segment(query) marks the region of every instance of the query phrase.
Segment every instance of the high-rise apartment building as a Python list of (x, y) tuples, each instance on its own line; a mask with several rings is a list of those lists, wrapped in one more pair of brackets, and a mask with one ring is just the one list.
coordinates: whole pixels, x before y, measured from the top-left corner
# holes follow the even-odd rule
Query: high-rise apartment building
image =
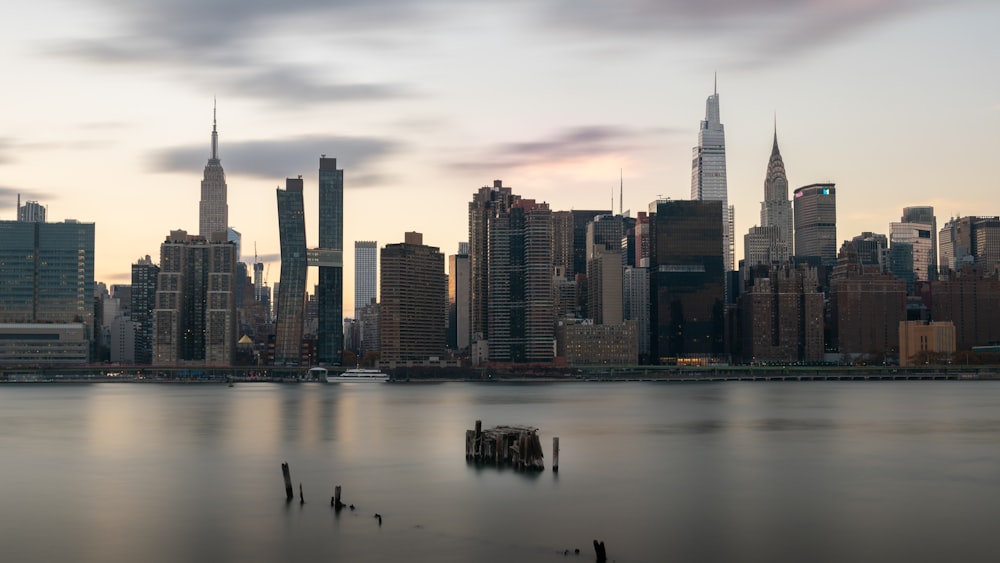
[(152, 323), (152, 345), (153, 363), (158, 365), (197, 364), (228, 366), (234, 362), (237, 337), (236, 330), (235, 272), (236, 268), (235, 245), (227, 240), (225, 231), (216, 231), (209, 240), (178, 230), (170, 233), (161, 245), (160, 268), (157, 282), (156, 301)]
[(490, 227), (495, 218), (508, 213), (513, 202), (518, 199), (509, 186), (503, 186), (501, 180), (495, 180), (492, 186), (484, 186), (475, 193), (469, 205), (469, 255), (472, 286), (470, 294), (471, 306), (471, 329), (473, 341), (489, 339), (488, 317), (490, 286), (490, 246)]
[(152, 363), (152, 342), (153, 312), (156, 307), (156, 292), (159, 267), (152, 262), (148, 255), (131, 265), (131, 318), (135, 328), (135, 342), (134, 347), (135, 363), (144, 365)]
[(888, 273), (884, 273), (876, 266), (863, 264), (853, 243), (849, 241), (844, 243), (830, 279), (830, 301), (833, 338), (840, 353), (853, 356), (868, 355), (883, 361), (890, 356), (895, 357), (898, 353), (900, 321), (906, 321), (906, 288), (904, 282)]
[(213, 108), (213, 127), (211, 137), (211, 153), (204, 170), (204, 175), (201, 185), (201, 196), (199, 206), (199, 234), (207, 240), (216, 232), (228, 233), (228, 221), (227, 185), (218, 150), (218, 135), (215, 116), (215, 111)]
[(837, 261), (836, 204), (836, 189), (834, 184), (811, 184), (794, 190), (794, 244), (795, 256), (800, 258), (818, 257), (824, 266), (832, 267)]
[(655, 363), (669, 362), (673, 359), (696, 357), (704, 358), (721, 356), (724, 352), (724, 321), (725, 273), (722, 254), (718, 251), (723, 241), (723, 224), (716, 218), (721, 217), (723, 201), (668, 201), (655, 202), (655, 216), (651, 218), (653, 241), (651, 252), (650, 281), (651, 334), (650, 338), (651, 358)]
[(773, 246), (785, 252), (770, 258), (775, 261), (787, 261), (793, 254), (793, 220), (792, 205), (788, 198), (788, 182), (784, 164), (779, 149), (775, 130), (772, 149), (767, 168), (764, 186), (765, 190), (765, 198), (761, 205), (761, 227), (776, 227), (778, 231), (777, 238), (778, 244)]
[(277, 189), (277, 200), (281, 261), (275, 320), (276, 326), (274, 361), (275, 365), (299, 365), (301, 356), (304, 316), (306, 277), (308, 264), (307, 260), (303, 192), (303, 179), (299, 177), (286, 179), (286, 189)]
[(824, 296), (821, 290), (816, 268), (803, 267), (799, 270), (785, 262), (780, 264), (762, 266), (763, 275), (756, 276), (753, 280), (753, 285), (740, 295), (742, 352), (744, 362), (777, 362), (822, 361), (824, 352)]
[(1000, 279), (993, 275), (989, 275), (980, 267), (970, 266), (959, 270), (951, 271), (948, 278), (930, 283), (931, 317), (933, 321), (950, 321), (954, 323), (957, 350), (968, 350), (975, 346), (989, 345), (1000, 341)]
[(343, 228), (344, 210), (343, 205), (344, 171), (336, 168), (336, 159), (323, 155), (320, 160), (319, 177), (319, 247), (318, 251), (319, 281), (317, 288), (318, 312), (317, 347), (317, 361), (323, 365), (340, 365), (343, 346)]
[(443, 356), (446, 344), (445, 325), (445, 298), (447, 291), (444, 270), (444, 255), (435, 247), (424, 245), (421, 233), (409, 232), (405, 234), (405, 242), (386, 245), (381, 251), (381, 301), (379, 305), (379, 331), (381, 362), (387, 363), (414, 361), (425, 361)]
[(733, 218), (733, 209), (728, 203), (726, 163), (725, 135), (724, 126), (721, 122), (718, 91), (716, 89), (706, 102), (706, 118), (700, 122), (698, 145), (693, 148), (692, 165), (691, 199), (699, 201), (722, 201), (720, 217), (723, 233), (723, 239), (721, 245), (724, 271), (733, 271), (734, 253)]
[(554, 324), (551, 213), (547, 204), (521, 198), (513, 203), (508, 213), (498, 214), (490, 224), (489, 239), (489, 284), (490, 290), (488, 306), (489, 360), (495, 362), (547, 362), (553, 359)]
[(354, 306), (356, 319), (361, 308), (374, 302), (377, 298), (378, 280), (377, 274), (378, 250), (376, 241), (355, 241), (355, 273)]

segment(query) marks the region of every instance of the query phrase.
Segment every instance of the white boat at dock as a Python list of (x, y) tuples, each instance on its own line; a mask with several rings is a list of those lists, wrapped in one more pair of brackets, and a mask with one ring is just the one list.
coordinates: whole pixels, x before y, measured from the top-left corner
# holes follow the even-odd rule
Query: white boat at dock
[(357, 368), (349, 369), (341, 373), (330, 373), (327, 368), (317, 367), (309, 369), (309, 376), (313, 379), (325, 379), (329, 383), (364, 382), (385, 382), (389, 380), (389, 375), (384, 373), (377, 369)]

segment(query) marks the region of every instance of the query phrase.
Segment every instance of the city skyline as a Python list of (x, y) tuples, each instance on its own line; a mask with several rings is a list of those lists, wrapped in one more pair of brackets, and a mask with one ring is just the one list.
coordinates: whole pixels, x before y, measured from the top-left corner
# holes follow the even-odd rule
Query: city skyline
[[(0, 219), (15, 219), (17, 195), (45, 206), (50, 223), (71, 219), (95, 223), (97, 282), (129, 283), (131, 265), (145, 255), (156, 256), (164, 235), (178, 229), (197, 232), (200, 183), (211, 148), (205, 141), (213, 97), (218, 96), (218, 156), (225, 165), (230, 225), (242, 233), (243, 262), (252, 262), (251, 247), (271, 265), (269, 284), (278, 282), (278, 222), (273, 190), (287, 179), (303, 175), (307, 240), (317, 240), (317, 157), (331, 155), (344, 171), (344, 241), (378, 240), (380, 245), (399, 243), (402, 230), (423, 232), (427, 243), (450, 255), (468, 236), (468, 203), (474, 191), (497, 180), (557, 210), (618, 208), (617, 186), (623, 176), (625, 208), (640, 212), (659, 197), (689, 199), (690, 155), (716, 70), (726, 135), (728, 199), (735, 208), (735, 261), (743, 257), (742, 237), (758, 220), (775, 114), (790, 191), (816, 182), (837, 184), (838, 244), (866, 230), (886, 234), (904, 206), (934, 206), (939, 227), (953, 216), (1000, 213), (992, 201), (1000, 117), (1000, 77), (986, 71), (1000, 50), (988, 27), (1000, 17), (1000, 7), (983, 2), (907, 2), (872, 0), (842, 6), (821, 2), (725, 2), (699, 8), (672, 1), (644, 12), (638, 2), (556, 16), (562, 2), (543, 2), (531, 7), (484, 3), (472, 10), (447, 2), (400, 6), (385, 20), (386, 1), (351, 7), (324, 7), (302, 0), (276, 6), (248, 7), (219, 0), (206, 12), (186, 10), (164, 0), (120, 9), (98, 0), (67, 6), (43, 0), (12, 13), (0, 56), (20, 87), (0, 93), (6, 127), (0, 134)], [(353, 293), (353, 259), (343, 269), (344, 295)], [(329, 23), (351, 31), (324, 32)]]

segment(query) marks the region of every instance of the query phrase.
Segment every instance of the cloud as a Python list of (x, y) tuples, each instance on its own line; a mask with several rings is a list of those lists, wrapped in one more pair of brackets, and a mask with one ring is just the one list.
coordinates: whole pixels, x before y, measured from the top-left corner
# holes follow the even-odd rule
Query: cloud
[(924, 7), (949, 5), (943, 0), (622, 0), (613, 3), (566, 0), (550, 0), (542, 4), (542, 26), (598, 39), (610, 38), (645, 43), (662, 39), (664, 32), (676, 36), (726, 41), (741, 46), (738, 53), (729, 52), (728, 56), (742, 62), (773, 63), (826, 44), (865, 26)]
[[(664, 44), (664, 39), (673, 37), (702, 39), (729, 51), (726, 58), (743, 63), (772, 64), (833, 41), (858, 28), (923, 7), (948, 4), (943, 0), (625, 0), (610, 3), (593, 0), (482, 0), (472, 5), (455, 0), (286, 0), (279, 2), (268, 0), (89, 0), (107, 10), (109, 21), (120, 22), (115, 32), (101, 39), (73, 39), (51, 49), (54, 54), (90, 62), (173, 69), (189, 82), (211, 81), (215, 92), (273, 102), (294, 102), (302, 106), (331, 103), (375, 101), (413, 96), (412, 88), (402, 84), (358, 81), (330, 67), (345, 47), (357, 54), (377, 43), (409, 56), (464, 19), (527, 22), (520, 30), (548, 38), (558, 35), (589, 48), (612, 45), (645, 49)], [(331, 55), (320, 63), (283, 60), (289, 38)], [(502, 18), (513, 13), (517, 18)]]
[(35, 190), (8, 186), (0, 186), (0, 200), (7, 201), (11, 198), (15, 199), (20, 194), (22, 203), (29, 200), (33, 200), (38, 201), (45, 205), (47, 201), (56, 197), (49, 193)]
[(543, 166), (557, 166), (623, 154), (648, 147), (654, 144), (654, 138), (669, 131), (663, 130), (637, 130), (614, 126), (593, 125), (562, 130), (549, 137), (535, 140), (504, 143), (484, 148), (473, 159), (461, 159), (449, 164), (452, 168), (472, 170), (512, 169)]
[[(386, 178), (370, 171), (369, 166), (383, 158), (401, 150), (402, 144), (396, 141), (364, 137), (326, 136), (310, 135), (281, 140), (259, 140), (228, 142), (222, 144), (219, 156), (227, 173), (253, 176), (268, 179), (275, 179), (295, 176), (317, 168), (319, 156), (325, 154), (338, 159), (338, 167), (345, 169), (345, 187), (371, 186), (384, 182)], [(202, 169), (209, 155), (209, 148), (204, 144), (166, 149), (153, 155), (152, 162), (154, 169), (165, 172), (189, 172)]]

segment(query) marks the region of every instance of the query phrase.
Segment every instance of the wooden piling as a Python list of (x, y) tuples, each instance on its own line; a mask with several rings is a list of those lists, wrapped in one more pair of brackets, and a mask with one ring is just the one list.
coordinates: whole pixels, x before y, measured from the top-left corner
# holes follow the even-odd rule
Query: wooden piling
[(474, 456), (477, 460), (481, 458), (482, 452), (482, 424), (481, 420), (476, 420), (475, 425)]
[(300, 498), (300, 504), (304, 504), (304, 499), (302, 483), (300, 482), (299, 490)]
[(284, 481), (286, 496), (286, 501), (291, 502), (294, 498), (294, 493), (290, 476), (290, 470), (289, 466), (287, 462), (284, 462), (281, 464)]
[(553, 437), (553, 447), (552, 445), (553, 453), (552, 463), (553, 465), (553, 472), (558, 472), (559, 456), (559, 437)]
[(341, 494), (342, 490), (341, 485), (335, 485), (335, 493), (331, 503), (338, 511), (343, 508), (343, 504), (341, 500)]
[(593, 543), (596, 555), (596, 559), (598, 563), (602, 563), (607, 561), (607, 557), (606, 552), (605, 545), (603, 541), (598, 542), (598, 540), (594, 539)]

